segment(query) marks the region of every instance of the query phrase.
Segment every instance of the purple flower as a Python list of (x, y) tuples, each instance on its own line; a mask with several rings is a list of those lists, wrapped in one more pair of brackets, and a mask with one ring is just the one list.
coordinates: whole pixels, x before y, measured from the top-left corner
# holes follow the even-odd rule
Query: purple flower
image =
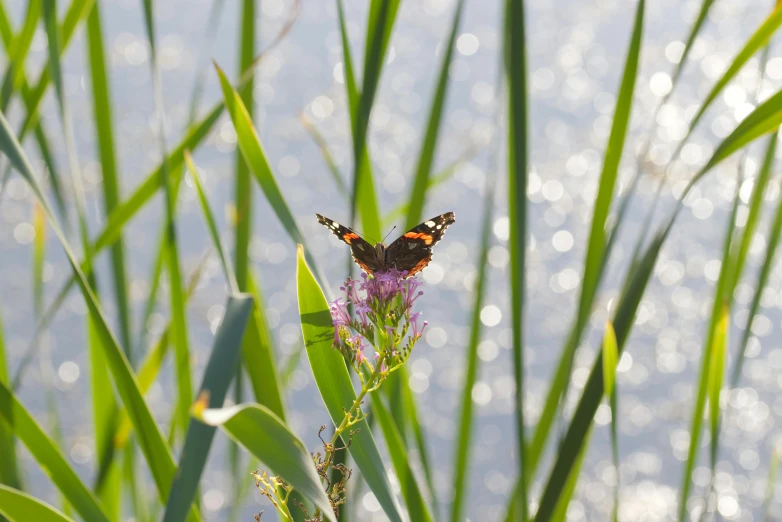
[(345, 304), (341, 302), (343, 298), (338, 298), (328, 304), (334, 326), (348, 326), (351, 324), (351, 320)]
[(366, 359), (364, 352), (363, 338), (358, 334), (351, 339), (351, 343), (353, 346), (355, 354), (355, 359), (357, 364), (361, 365)]
[(419, 329), (419, 324), (418, 320), (422, 313), (423, 312), (416, 312), (410, 316), (410, 322), (413, 328), (413, 338), (420, 338), (425, 328), (428, 324), (427, 320), (423, 322)]
[(417, 291), (423, 284), (422, 282), (414, 278), (410, 278), (405, 280), (400, 286), (401, 294), (404, 306), (408, 313), (412, 308), (413, 304), (417, 298), (423, 295), (423, 291)]
[(368, 319), (367, 314), (371, 312), (371, 309), (369, 305), (365, 300), (361, 300), (355, 304), (354, 310), (359, 317), (362, 326), (365, 328), (368, 326)]
[(395, 328), (387, 325), (385, 328), (389, 337), (389, 351), (393, 351), (393, 349), (395, 345)]
[[(387, 366), (385, 359), (383, 359), (380, 370), (382, 372), (386, 371), (388, 367)], [(376, 353), (374, 358), (376, 362), (379, 357), (380, 357), (380, 353)]]
[(358, 287), (361, 281), (354, 279), (348, 278), (346, 281), (344, 286), (339, 288), (345, 292), (347, 300), (350, 304), (355, 304), (360, 303), (361, 299), (358, 293)]
[(391, 301), (396, 295), (400, 293), (403, 279), (402, 273), (395, 269), (392, 269), (388, 271), (375, 274), (373, 278), (369, 278), (363, 273), (364, 281), (360, 287), (367, 292), (367, 300), (372, 301), (377, 300), (380, 304), (385, 304)]

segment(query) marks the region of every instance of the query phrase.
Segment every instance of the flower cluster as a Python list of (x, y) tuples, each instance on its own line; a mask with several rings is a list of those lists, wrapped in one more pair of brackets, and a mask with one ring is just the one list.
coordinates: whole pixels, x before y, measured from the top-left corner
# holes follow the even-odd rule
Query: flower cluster
[[(372, 278), (363, 273), (360, 279), (348, 279), (341, 288), (345, 295), (329, 303), (334, 329), (334, 345), (345, 357), (361, 378), (377, 374), (383, 378), (406, 362), (415, 344), (422, 335), (428, 322), (420, 320), (421, 312), (413, 312), (413, 304), (424, 293), (420, 289), (423, 283), (414, 278), (405, 278), (407, 272), (393, 270), (375, 274)], [(365, 352), (370, 346), (376, 352), (370, 360)]]

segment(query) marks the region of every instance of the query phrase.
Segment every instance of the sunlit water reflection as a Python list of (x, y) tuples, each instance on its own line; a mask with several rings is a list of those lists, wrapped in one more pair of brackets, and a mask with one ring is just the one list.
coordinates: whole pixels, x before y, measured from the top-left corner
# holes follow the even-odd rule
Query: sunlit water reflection
[[(586, 238), (632, 20), (632, 10), (625, 1), (547, 2), (527, 2), (531, 155), (526, 321), (528, 422), (535, 423), (578, 296)], [(619, 368), (622, 520), (674, 520), (681, 476), (689, 442), (688, 427), (707, 317), (719, 268), (724, 228), (736, 186), (736, 157), (698, 184), (662, 253)], [(451, 180), (431, 194), (425, 215), (454, 210), (458, 217), (422, 278), (428, 285), (420, 304), (430, 325), (409, 366), (410, 385), (419, 400), (434, 462), (437, 499), (446, 505), (452, 497), (452, 463), (477, 256), (480, 210), (476, 204), (495, 166), (506, 162), (496, 143), (505, 136), (497, 117), (500, 2), (466, 1), (435, 170), (466, 156)], [(349, 212), (317, 149), (299, 120), (300, 112), (322, 132), (343, 175), (350, 173), (351, 152), (342, 81), (342, 54), (333, 2), (306, 2), (290, 35), (261, 64), (253, 93), (259, 131), (285, 196), (334, 288), (345, 275), (346, 249), (313, 219), (315, 210), (345, 222)], [(371, 150), (382, 208), (388, 212), (408, 195), (453, 0), (403, 2), (372, 117)], [(771, 448), (779, 433), (782, 350), (776, 344), (782, 299), (779, 270), (774, 270), (755, 323), (741, 387), (723, 397), (729, 408), (715, 483), (718, 511), (724, 520), (760, 521)], [(717, 1), (669, 106), (658, 114), (645, 179), (611, 263), (586, 342), (578, 356), (568, 406), (571, 411), (588, 375), (611, 300), (615, 297), (658, 180), (701, 99), (769, 9), (768, 2)], [(480, 315), (486, 331), (479, 349), (480, 375), (472, 394), (477, 413), (468, 505), (469, 520), (498, 520), (515, 478), (508, 274), (506, 197), (498, 197), (489, 262), (490, 291)], [(101, 2), (112, 87), (113, 116), (125, 195), (159, 162), (159, 148), (141, 7), (137, 1)], [(85, 348), (85, 307), (74, 293), (43, 340), (52, 366), (33, 364), (20, 395), (46, 426), (42, 374), (56, 387), (65, 448), (76, 469), (88, 478), (96, 465), (89, 410), (89, 363)], [(0, 297), (11, 368), (16, 369), (34, 329), (31, 283), (32, 196), (19, 177), (12, 177), (0, 202)], [(699, 2), (649, 2), (629, 139), (621, 169), (621, 186), (628, 181), (657, 103), (671, 88), (671, 75)], [(263, 286), (281, 366), (300, 357), (301, 339), (294, 289), (294, 247), (257, 190), (250, 258)], [(211, 4), (203, 0), (156, 4), (169, 145), (177, 143), (188, 116), (188, 101), (198, 66)], [(753, 59), (716, 103), (684, 149), (663, 193), (662, 217), (693, 172), (708, 159), (715, 146), (752, 108), (758, 81), (758, 59)], [(84, 32), (79, 30), (65, 61), (66, 83), (86, 179), (91, 231), (100, 227), (101, 172), (97, 159)], [(602, 406), (568, 520), (606, 520), (610, 511), (616, 474), (611, 464), (607, 407)], [(236, 134), (224, 117), (195, 156), (224, 232), (231, 212)], [(211, 257), (190, 309), (190, 339), (199, 376), (223, 311), (226, 287), (217, 260)], [(126, 239), (136, 330), (146, 294), (163, 209), (159, 199), (127, 227)], [(304, 356), (289, 378), (287, 399), (291, 425), (312, 449), (317, 446), (316, 430), (327, 418)], [(225, 520), (235, 479), (228, 473), (224, 438), (220, 437), (203, 480), (202, 503), (206, 519)], [(184, 266), (191, 271), (210, 244), (190, 183), (182, 190), (179, 229)], [(778, 202), (779, 180), (772, 178), (760, 236), (752, 242), (746, 278), (736, 293), (735, 333), (743, 329), (772, 207)], [(238, 5), (228, 2), (210, 55), (235, 77)], [(285, 21), (291, 2), (264, 0), (259, 3), (259, 49), (266, 45)], [(44, 274), (49, 299), (70, 273), (55, 239), (51, 238)], [(174, 394), (169, 366), (162, 381), (147, 396), (160, 422), (167, 422)], [(61, 170), (67, 165), (53, 98), (47, 98), (45, 123)], [(365, 2), (349, 1), (348, 20), (356, 57), (361, 57)], [(31, 492), (58, 501), (44, 474), (23, 451)], [(705, 436), (690, 509), (696, 510), (710, 480)], [(782, 60), (771, 51), (761, 97), (781, 87)], [(384, 520), (373, 496), (364, 492), (353, 496), (362, 520)], [(745, 206), (762, 158), (755, 146), (739, 193)], [(111, 303), (107, 255), (98, 262), (100, 287), (109, 317), (117, 313)], [(37, 31), (29, 60), (31, 78), (46, 58), (46, 37)], [(221, 97), (214, 72), (208, 68), (202, 112)], [(152, 337), (163, 329), (168, 315), (163, 304), (152, 319)], [(255, 493), (243, 509), (245, 521), (266, 504)], [(25, 5), (17, 0), (9, 8), (19, 21)], [(40, 171), (40, 156), (32, 142), (26, 147)], [(532, 487), (535, 498), (541, 489), (542, 474)], [(9, 113), (16, 122), (22, 112), (15, 105)]]

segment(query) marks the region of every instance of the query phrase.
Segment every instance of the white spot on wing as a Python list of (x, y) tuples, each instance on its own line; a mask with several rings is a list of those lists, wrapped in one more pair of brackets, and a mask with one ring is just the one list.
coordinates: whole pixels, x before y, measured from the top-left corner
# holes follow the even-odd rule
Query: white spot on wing
[(435, 226), (435, 222), (430, 220), (431, 221), (427, 221), (424, 223), (427, 227), (432, 228)]
[(437, 230), (440, 230), (444, 227), (441, 224), (436, 226)]
[(331, 226), (332, 226), (332, 228), (336, 230), (337, 229), (340, 227), (339, 223), (335, 222), (333, 222)]

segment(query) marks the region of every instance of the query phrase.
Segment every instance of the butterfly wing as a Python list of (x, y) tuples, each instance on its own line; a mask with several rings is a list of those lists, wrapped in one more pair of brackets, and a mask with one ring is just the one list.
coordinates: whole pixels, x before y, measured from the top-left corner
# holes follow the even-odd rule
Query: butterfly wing
[(354, 261), (360, 266), (362, 270), (369, 274), (373, 274), (380, 266), (377, 261), (374, 247), (358, 235), (355, 231), (319, 214), (316, 214), (317, 218), (320, 223), (328, 228), (341, 240), (350, 246)]
[(448, 212), (426, 221), (408, 231), (390, 245), (386, 252), (386, 261), (400, 271), (407, 271), (407, 277), (412, 276), (424, 269), (432, 259), (432, 247), (441, 240), (448, 226), (455, 222), (455, 216), (453, 212)]

